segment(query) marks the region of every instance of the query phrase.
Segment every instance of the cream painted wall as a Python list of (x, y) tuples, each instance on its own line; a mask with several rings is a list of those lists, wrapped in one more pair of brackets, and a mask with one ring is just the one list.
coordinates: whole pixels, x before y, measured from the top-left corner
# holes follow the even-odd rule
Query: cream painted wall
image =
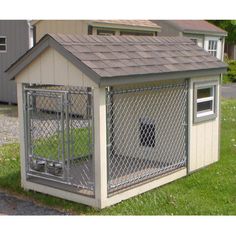
[[(219, 84), (220, 76), (212, 76), (214, 77), (194, 78), (190, 79), (190, 86), (189, 95), (190, 99), (189, 110), (189, 125), (190, 123), (189, 130), (189, 171), (191, 172), (215, 162), (218, 161), (219, 157), (219, 115), (220, 117), (219, 110), (219, 88)], [(217, 107), (217, 115), (216, 119), (195, 124), (193, 124), (193, 86), (194, 82), (203, 81), (201, 82), (209, 81), (213, 81), (217, 80), (218, 82), (217, 88), (218, 92)]]
[(37, 42), (47, 33), (63, 33), (72, 34), (87, 35), (88, 33), (88, 21), (84, 20), (42, 20), (36, 23), (36, 42)]
[(35, 83), (39, 84), (58, 85), (73, 86), (94, 87), (98, 87), (97, 84), (88, 77), (83, 73), (75, 66), (68, 60), (54, 49), (52, 48), (48, 48), (40, 55), (28, 66), (21, 72), (17, 76), (16, 81), (23, 83)]

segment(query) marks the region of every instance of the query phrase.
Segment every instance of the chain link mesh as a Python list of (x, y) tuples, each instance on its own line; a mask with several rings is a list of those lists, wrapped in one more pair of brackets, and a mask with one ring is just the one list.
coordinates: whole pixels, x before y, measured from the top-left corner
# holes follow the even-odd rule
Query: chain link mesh
[(25, 89), (26, 97), (26, 106), (27, 120), (26, 124), (27, 130), (28, 158), (28, 176), (33, 175), (43, 179), (56, 181), (74, 187), (78, 193), (89, 195), (94, 195), (94, 176), (93, 153), (93, 127), (92, 98), (91, 89), (87, 88), (59, 87), (53, 87), (28, 87)]
[(186, 165), (187, 153), (187, 82), (183, 81), (173, 84), (155, 85), (132, 88), (114, 88), (107, 91), (107, 113), (108, 143), (108, 195), (117, 191), (131, 186), (145, 180), (173, 171)]

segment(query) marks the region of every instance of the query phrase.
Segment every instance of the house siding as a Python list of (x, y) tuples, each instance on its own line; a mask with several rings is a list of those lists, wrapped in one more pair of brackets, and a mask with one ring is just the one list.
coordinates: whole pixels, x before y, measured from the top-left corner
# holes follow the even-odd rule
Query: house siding
[(7, 36), (7, 52), (3, 53), (0, 53), (0, 102), (15, 103), (17, 102), (16, 89), (16, 85), (15, 81), (9, 80), (6, 75), (5, 71), (9, 66), (29, 49), (29, 39), (28, 24), (26, 20), (0, 20), (0, 36)]
[(88, 33), (88, 21), (82, 20), (44, 20), (37, 22), (35, 29), (36, 31), (36, 42), (38, 42), (45, 34), (50, 33), (57, 33), (72, 34), (87, 35)]
[[(219, 83), (220, 77), (215, 75), (214, 77), (192, 78), (190, 81), (190, 88), (189, 92), (190, 96), (190, 103), (189, 120), (190, 128), (189, 133), (190, 137), (189, 148), (189, 171), (191, 172), (208, 165), (218, 161), (219, 157), (219, 99), (219, 91), (220, 87)], [(217, 104), (216, 103), (217, 109), (217, 116), (215, 119), (199, 123), (193, 124), (193, 87), (195, 82), (199, 82), (203, 81), (218, 81), (217, 86), (218, 93)]]
[(83, 73), (74, 65), (68, 60), (54, 49), (48, 48), (40, 55), (28, 66), (22, 71), (21, 71), (17, 77), (17, 82), (26, 83), (32, 83), (53, 85), (72, 86), (96, 87), (99, 86)]

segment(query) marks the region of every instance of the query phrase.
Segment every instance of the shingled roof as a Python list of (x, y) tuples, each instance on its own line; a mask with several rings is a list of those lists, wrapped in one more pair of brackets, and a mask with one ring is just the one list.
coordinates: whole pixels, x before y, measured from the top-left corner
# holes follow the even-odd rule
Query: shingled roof
[[(22, 63), (26, 58), (29, 62), (30, 54), (36, 54), (32, 52), (50, 46), (54, 47), (67, 57), (84, 72), (101, 84), (102, 80), (107, 79), (120, 78), (125, 77), (125, 78), (143, 75), (150, 75), (155, 76), (170, 73), (174, 76), (179, 72), (188, 72), (190, 77), (194, 71), (196, 75), (203, 72), (212, 71), (215, 73), (223, 73), (226, 69), (226, 64), (217, 59), (201, 48), (195, 45), (192, 41), (187, 38), (181, 37), (164, 37), (136, 36), (84, 36), (57, 34), (52, 34), (44, 36), (37, 45), (11, 66), (8, 70), (14, 77), (19, 71), (19, 67), (23, 68), (27, 63)], [(182, 74), (182, 76), (187, 76), (187, 74)]]
[(159, 26), (155, 23), (149, 20), (93, 20), (92, 22), (106, 23), (109, 24), (123, 25), (130, 26), (143, 27), (152, 28), (156, 29), (161, 27)]
[(211, 33), (219, 35), (227, 36), (227, 32), (224, 30), (212, 24), (207, 21), (203, 20), (153, 20), (153, 22), (161, 24), (162, 22), (173, 27), (182, 32), (189, 33)]

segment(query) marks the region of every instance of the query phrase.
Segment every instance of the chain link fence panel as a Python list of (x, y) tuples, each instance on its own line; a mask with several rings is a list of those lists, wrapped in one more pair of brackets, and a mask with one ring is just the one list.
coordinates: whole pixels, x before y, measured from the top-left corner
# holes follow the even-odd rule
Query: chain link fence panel
[(187, 81), (179, 81), (172, 84), (166, 84), (158, 85), (156, 84), (125, 88), (109, 88), (107, 91), (107, 128), (108, 134), (107, 138), (108, 154), (108, 195), (113, 194), (119, 190), (125, 189), (146, 180), (159, 176), (186, 166), (187, 156), (187, 103), (188, 85)]
[(94, 196), (94, 186), (93, 129), (93, 122), (92, 93), (90, 88), (69, 87), (55, 86), (27, 86), (25, 89), (25, 125), (27, 137), (27, 173), (28, 177), (34, 177), (53, 182), (72, 187), (76, 192), (87, 195)]

